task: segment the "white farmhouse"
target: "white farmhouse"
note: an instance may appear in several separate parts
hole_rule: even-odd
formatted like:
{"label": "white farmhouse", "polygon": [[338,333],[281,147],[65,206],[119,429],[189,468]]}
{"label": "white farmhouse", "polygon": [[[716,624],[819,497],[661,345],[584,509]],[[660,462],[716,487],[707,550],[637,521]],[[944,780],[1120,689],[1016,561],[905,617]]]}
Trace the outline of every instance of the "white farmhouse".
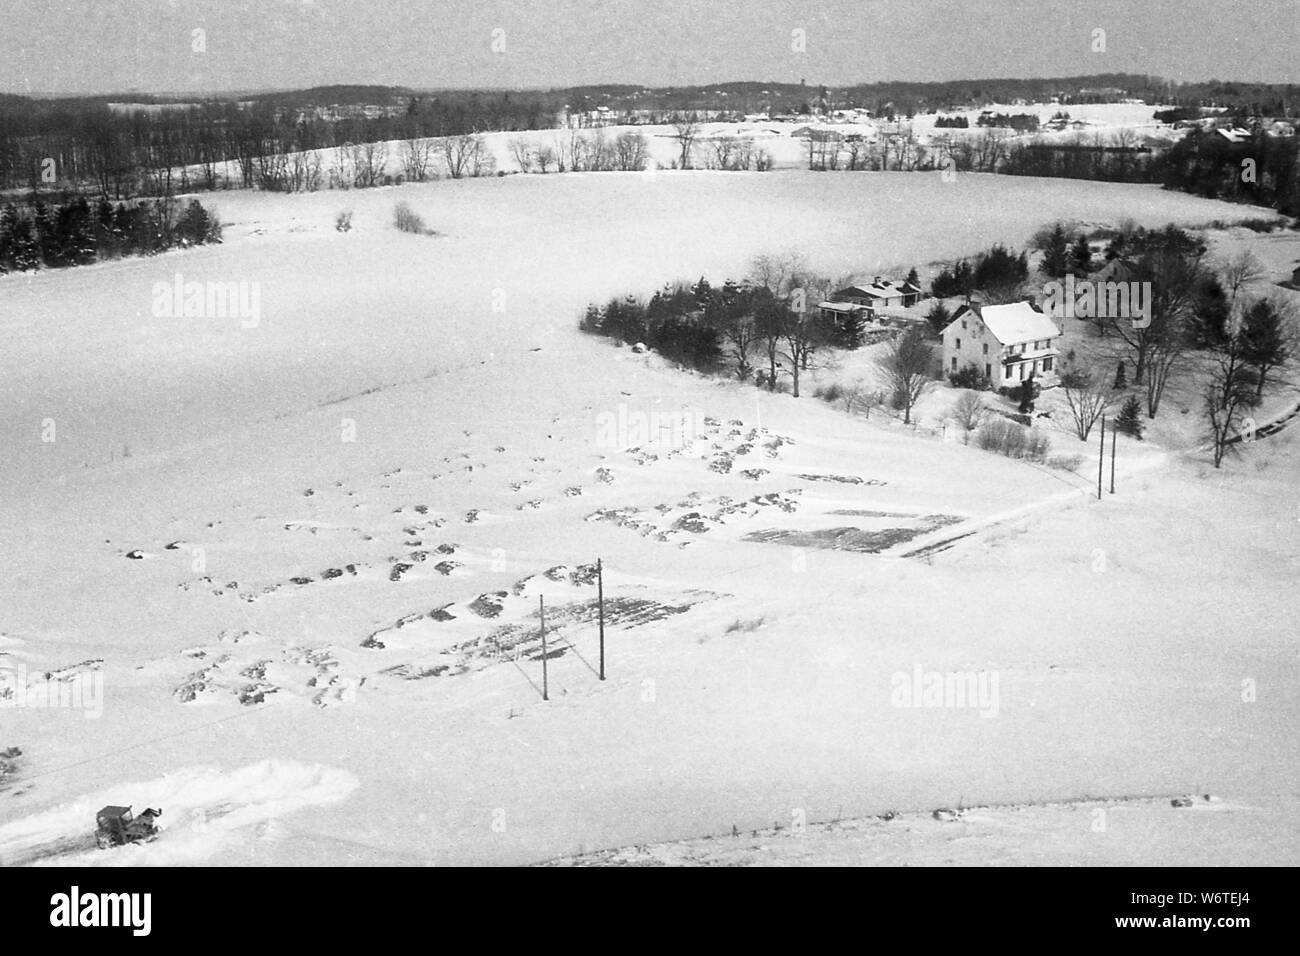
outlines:
{"label": "white farmhouse", "polygon": [[1051,319],[1027,301],[1002,305],[965,304],[958,308],[943,333],[943,368],[946,376],[972,364],[991,381],[994,388],[1011,387],[1032,376],[1041,386],[1055,384],[1058,369],[1056,341],[1062,334]]}

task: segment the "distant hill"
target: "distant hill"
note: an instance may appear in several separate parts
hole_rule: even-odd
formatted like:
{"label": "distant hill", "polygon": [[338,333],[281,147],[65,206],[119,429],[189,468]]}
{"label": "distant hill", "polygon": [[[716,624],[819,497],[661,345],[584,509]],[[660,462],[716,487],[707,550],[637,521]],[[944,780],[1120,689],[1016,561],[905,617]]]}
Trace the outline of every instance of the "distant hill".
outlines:
{"label": "distant hill", "polygon": [[17,111],[24,104],[94,105],[112,102],[152,104],[181,101],[229,102],[235,99],[294,109],[328,106],[394,105],[420,98],[454,102],[524,99],[545,103],[547,107],[593,108],[603,104],[615,109],[691,109],[793,112],[806,107],[883,109],[891,106],[897,112],[941,110],[1020,100],[1046,102],[1055,97],[1066,103],[1101,102],[1123,97],[1170,105],[1250,108],[1269,116],[1300,111],[1300,85],[1225,81],[1175,83],[1156,76],[1114,73],[1081,76],[1033,78],[993,78],[922,82],[891,80],[832,87],[819,84],[748,80],[673,87],[651,87],[622,83],[594,84],[546,89],[413,88],[402,86],[339,84],[296,90],[248,91],[207,95],[118,93],[93,96],[39,97],[0,93],[0,110]]}

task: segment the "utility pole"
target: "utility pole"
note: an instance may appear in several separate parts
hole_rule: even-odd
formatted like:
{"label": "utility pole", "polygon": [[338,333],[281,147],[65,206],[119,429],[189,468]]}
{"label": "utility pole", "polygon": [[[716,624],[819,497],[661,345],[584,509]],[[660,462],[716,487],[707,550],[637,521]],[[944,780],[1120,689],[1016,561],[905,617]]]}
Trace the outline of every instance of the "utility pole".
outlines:
{"label": "utility pole", "polygon": [[1098,469],[1097,492],[1098,501],[1102,496],[1102,490],[1105,444],[1106,424],[1104,415],[1101,420],[1101,437],[1099,445],[1099,458]]}
{"label": "utility pole", "polygon": [[1115,494],[1115,469],[1116,447],[1117,429],[1112,425],[1111,436],[1111,460],[1110,483],[1110,493]]}
{"label": "utility pole", "polygon": [[549,700],[548,693],[547,646],[546,637],[544,603],[544,597],[539,594],[539,610],[541,622],[542,659],[543,675],[543,684],[542,699],[545,701]]}
{"label": "utility pole", "polygon": [[599,640],[600,651],[599,658],[599,678],[602,682],[605,678],[605,645],[603,599],[603,574],[602,561],[598,557],[597,564],[598,586],[598,606]]}

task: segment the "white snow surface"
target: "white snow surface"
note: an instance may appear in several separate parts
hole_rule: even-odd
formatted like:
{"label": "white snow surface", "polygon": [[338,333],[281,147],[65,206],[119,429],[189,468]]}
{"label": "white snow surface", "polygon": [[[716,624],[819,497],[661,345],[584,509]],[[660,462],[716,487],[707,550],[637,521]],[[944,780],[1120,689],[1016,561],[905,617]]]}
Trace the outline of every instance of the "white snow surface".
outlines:
{"label": "white snow surface", "polygon": [[[576,331],[585,303],[683,278],[740,276],[755,252],[796,248],[822,271],[871,274],[1026,240],[1042,223],[1238,219],[1242,208],[1145,187],[974,176],[828,175],[794,172],[540,175],[292,197],[237,192],[212,197],[227,225],[224,245],[1,280],[0,665],[65,681],[102,679],[103,711],[0,707],[0,748],[21,747],[0,778],[0,862],[509,864],[767,826],[798,808],[812,821],[930,808],[1189,792],[1268,809],[1202,835],[1260,847],[1260,862],[1296,862],[1296,758],[1295,573],[1300,567],[1296,429],[1256,443],[1219,473],[1193,451],[1122,441],[1116,495],[1095,501],[1095,471],[1031,467],[934,435],[947,390],[930,399],[917,434],[876,413],[868,421],[810,397],[795,399],[689,373]],[[894,707],[890,676],[917,668],[999,673],[999,713]],[[259,282],[262,320],[155,317],[151,289],[181,273],[186,281]],[[165,830],[155,843],[100,852],[84,845],[103,803],[163,806]],[[594,587],[584,566],[601,557],[606,571],[608,680],[599,681]],[[1076,841],[1074,813],[998,852],[1028,862],[1044,840]],[[389,226],[396,200],[407,199],[442,236],[409,236]],[[537,637],[539,597],[546,601],[551,653],[545,703]],[[1095,463],[1096,448],[1056,429],[1053,447]],[[336,211],[354,209],[353,232],[334,231]],[[903,554],[959,537],[926,560]],[[1177,861],[1165,840],[1147,862]]]}

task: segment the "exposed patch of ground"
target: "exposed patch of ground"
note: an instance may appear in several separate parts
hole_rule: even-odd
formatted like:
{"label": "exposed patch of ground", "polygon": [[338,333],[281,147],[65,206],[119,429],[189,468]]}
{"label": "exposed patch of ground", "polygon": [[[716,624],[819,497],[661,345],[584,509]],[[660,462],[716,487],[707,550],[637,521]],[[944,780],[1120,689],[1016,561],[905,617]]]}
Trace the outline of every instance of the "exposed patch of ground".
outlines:
{"label": "exposed patch of ground", "polygon": [[[788,546],[851,551],[865,553],[879,553],[945,526],[965,520],[958,516],[944,515],[928,515],[920,518],[917,526],[889,528],[878,530],[866,530],[855,527],[836,527],[812,530],[786,529],[770,529],[748,533],[741,540],[784,544]],[[898,517],[902,516],[876,513],[871,516]]]}

